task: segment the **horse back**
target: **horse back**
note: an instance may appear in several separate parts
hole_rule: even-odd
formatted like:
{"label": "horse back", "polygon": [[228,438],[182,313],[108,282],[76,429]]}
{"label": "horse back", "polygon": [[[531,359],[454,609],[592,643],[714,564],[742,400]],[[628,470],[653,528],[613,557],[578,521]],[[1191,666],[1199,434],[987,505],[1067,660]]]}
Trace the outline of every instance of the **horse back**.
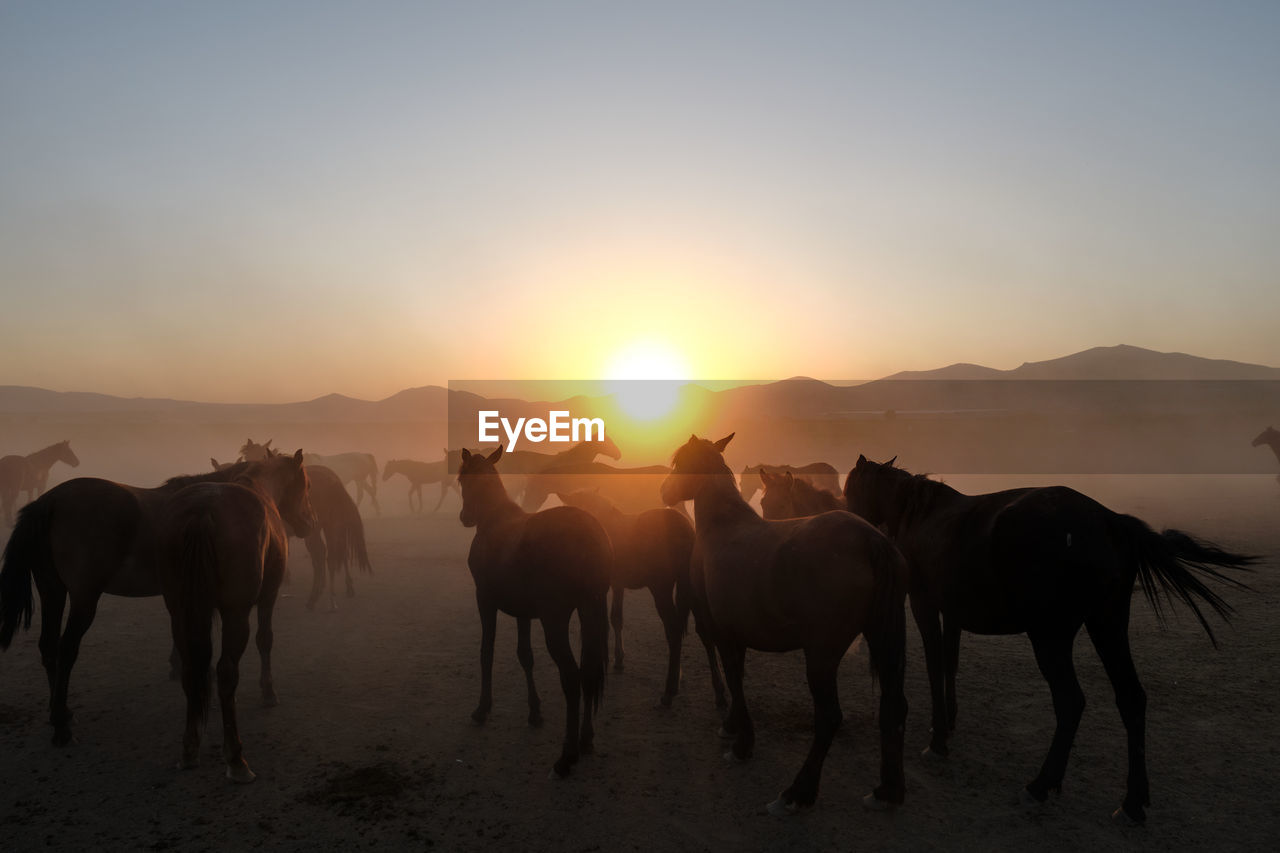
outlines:
{"label": "horse back", "polygon": [[153,536],[157,504],[153,490],[137,488],[98,478],[74,478],[56,486],[35,501],[48,520],[48,539],[55,572],[73,598],[108,593],[127,596],[152,596],[160,593]]}
{"label": "horse back", "polygon": [[256,602],[268,564],[281,557],[280,548],[287,550],[285,526],[272,502],[255,490],[236,483],[205,482],[185,487],[172,496],[166,510],[161,540],[164,558],[159,568],[164,587],[179,583],[184,574],[193,568],[184,564],[183,556],[191,536],[202,535],[200,524],[207,519],[210,539],[207,544],[216,562],[217,606],[247,606]]}
{"label": "horse back", "polygon": [[694,529],[686,516],[671,508],[648,509],[635,515],[621,515],[613,524],[605,524],[614,548],[614,583],[632,589],[653,585],[665,585],[688,573],[695,537]]}

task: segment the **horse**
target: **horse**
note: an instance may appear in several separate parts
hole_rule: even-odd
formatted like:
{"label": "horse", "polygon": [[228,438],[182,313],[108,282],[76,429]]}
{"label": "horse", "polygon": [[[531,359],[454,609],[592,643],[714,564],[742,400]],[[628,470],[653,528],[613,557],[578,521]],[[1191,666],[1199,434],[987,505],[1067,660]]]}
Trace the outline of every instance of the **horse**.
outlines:
{"label": "horse", "polygon": [[749,502],[756,492],[764,487],[761,472],[766,471],[772,474],[781,474],[789,471],[798,478],[806,481],[818,488],[835,493],[840,492],[839,472],[832,466],[823,462],[816,462],[801,466],[761,464],[743,467],[740,477],[740,491],[744,500]]}
{"label": "horse", "polygon": [[1018,795],[1024,803],[1044,802],[1050,791],[1060,790],[1073,740],[1085,705],[1072,660],[1072,646],[1081,626],[1085,626],[1113,687],[1128,741],[1127,793],[1113,816],[1120,821],[1143,822],[1150,797],[1145,757],[1146,696],[1132,661],[1128,635],[1130,603],[1136,581],[1162,621],[1161,594],[1189,606],[1216,646],[1216,639],[1196,600],[1201,600],[1226,620],[1232,608],[1199,576],[1247,590],[1221,570],[1246,568],[1255,558],[1232,553],[1173,529],[1157,534],[1140,519],[1118,513],[1067,487],[1024,488],[967,496],[947,485],[895,467],[895,460],[877,464],[860,455],[844,484],[848,508],[885,529],[906,556],[911,569],[910,604],[923,641],[932,701],[932,736],[926,757],[944,757],[957,712],[955,685],[961,630],[982,634],[1028,634],[1039,670],[1050,686],[1056,720],[1055,734],[1039,773]]}
{"label": "horse", "polygon": [[[669,650],[666,684],[660,702],[665,707],[670,707],[680,685],[682,644],[691,607],[690,569],[694,539],[693,526],[684,514],[668,508],[649,509],[637,514],[625,514],[593,490],[557,494],[563,504],[584,509],[600,521],[609,536],[614,552],[613,572],[611,576],[612,600],[610,617],[614,632],[614,670],[624,669],[623,608],[625,590],[648,588],[663,625]],[[715,654],[714,642],[705,619],[695,618],[695,629],[706,651],[717,708],[728,706]]]}
{"label": "horse", "polygon": [[[602,701],[608,648],[607,594],[613,557],[609,539],[600,523],[586,511],[573,507],[559,507],[528,514],[509,498],[495,465],[504,456],[501,446],[487,456],[462,449],[458,478],[462,495],[461,524],[476,529],[467,561],[476,586],[476,598],[482,629],[481,656],[481,699],[471,719],[483,724],[492,708],[492,663],[498,610],[518,618],[518,657],[526,676],[530,725],[541,725],[540,701],[534,685],[529,620],[540,619],[548,652],[558,668],[566,705],[566,732],[561,754],[552,767],[551,777],[565,777],[582,753],[593,752],[592,715]],[[581,629],[581,666],[574,658],[569,637],[569,620],[576,609]],[[579,699],[583,707],[579,726]]]}
{"label": "horse", "polygon": [[458,489],[456,478],[450,475],[450,461],[446,458],[432,462],[424,462],[406,459],[395,459],[387,461],[383,468],[382,481],[386,482],[393,474],[401,474],[409,483],[408,499],[410,512],[414,512],[414,497],[417,496],[417,512],[423,512],[422,486],[438,482],[441,486],[438,500],[432,511],[433,515],[438,510],[450,488]]}
{"label": "horse", "polygon": [[695,561],[690,574],[696,603],[708,613],[731,696],[731,707],[723,723],[722,736],[734,738],[730,757],[745,761],[753,752],[754,733],[742,686],[746,648],[777,653],[802,649],[814,708],[814,738],[806,760],[793,781],[767,808],[771,814],[785,815],[811,807],[816,799],[822,766],[842,716],[837,693],[837,669],[846,651],[860,632],[865,638],[880,686],[881,783],[862,801],[870,808],[885,808],[904,801],[903,740],[907,705],[904,693],[906,562],[888,538],[862,518],[841,510],[805,518],[771,521],[760,518],[744,499],[722,454],[733,434],[714,442],[693,436],[674,453],[673,470],[660,489],[665,504],[693,500],[695,511]]}
{"label": "horse", "polygon": [[596,489],[623,510],[637,511],[660,506],[659,489],[664,477],[670,473],[671,469],[660,465],[620,468],[596,462],[552,466],[527,477],[521,505],[526,512],[538,511],[552,493]]}
{"label": "horse", "polygon": [[[222,652],[217,665],[218,692],[223,726],[222,752],[228,779],[240,784],[252,782],[256,776],[245,761],[236,718],[235,693],[239,679],[238,666],[250,634],[249,613],[255,604],[270,633],[270,616],[283,576],[288,543],[282,511],[304,536],[314,519],[308,500],[308,483],[300,455],[288,462],[296,473],[278,500],[260,488],[256,481],[242,477],[233,482],[199,481],[179,489],[168,500],[157,528],[159,581],[170,616],[173,640],[180,656],[183,688],[187,698],[186,724],[179,768],[198,767],[200,734],[208,715],[213,616],[215,609],[221,617]],[[264,673],[269,673],[269,651],[264,651]],[[259,643],[262,648],[263,631],[260,627]]]}
{"label": "horse", "polygon": [[50,469],[56,462],[62,462],[74,468],[79,466],[80,461],[70,446],[69,440],[63,440],[26,456],[28,467],[22,488],[27,494],[28,502],[40,496],[46,488]]}
{"label": "horse", "polygon": [[[105,593],[135,597],[160,595],[162,563],[169,557],[161,549],[171,525],[173,498],[182,489],[201,482],[245,482],[269,496],[295,530],[309,530],[315,518],[306,495],[307,484],[300,451],[293,456],[274,457],[259,463],[246,462],[215,473],[172,478],[157,488],[140,488],[95,478],[77,478],[63,482],[23,508],[6,547],[0,569],[0,650],[7,649],[20,622],[29,629],[33,606],[32,579],[39,591],[42,618],[39,648],[50,686],[50,719],[54,728],[53,745],[64,746],[72,740],[67,697],[70,677],[83,636],[93,622],[99,599]],[[270,670],[272,604],[275,596],[265,596],[259,601],[257,643],[262,662],[261,685],[265,705],[277,703]],[[283,571],[288,542],[271,538],[269,559]],[[61,619],[70,602],[65,629]]]}
{"label": "horse", "polygon": [[[1264,445],[1268,445],[1276,456],[1278,461],[1280,461],[1280,433],[1274,428],[1269,426],[1253,439],[1251,446],[1256,447]],[[1277,482],[1280,482],[1280,473],[1276,476]]]}
{"label": "horse", "polygon": [[339,476],[326,466],[304,465],[310,485],[310,495],[317,522],[307,534],[300,534],[313,565],[313,583],[306,605],[312,611],[326,586],[326,573],[330,599],[329,612],[336,612],[336,587],[339,571],[345,573],[346,597],[354,597],[355,591],[350,568],[353,561],[362,573],[373,573],[367,552],[363,520],[356,505]]}
{"label": "horse", "polygon": [[356,505],[360,506],[366,491],[370,494],[372,504],[377,515],[381,512],[377,497],[377,485],[378,467],[373,454],[357,452],[347,452],[334,455],[323,455],[309,452],[306,456],[306,464],[312,466],[323,466],[331,469],[344,483],[353,482],[356,488]]}
{"label": "horse", "polygon": [[834,510],[842,510],[847,508],[843,498],[824,489],[819,489],[806,480],[795,477],[790,470],[780,474],[774,474],[762,469],[759,473],[764,489],[761,499],[761,508],[763,517],[770,520],[808,516]]}
{"label": "horse", "polygon": [[30,471],[30,466],[25,456],[15,455],[8,455],[0,458],[0,507],[3,511],[6,526],[12,527],[19,494],[22,490],[23,484],[31,478]]}
{"label": "horse", "polygon": [[246,460],[242,456],[233,462],[221,463],[214,457],[210,457],[210,463],[212,467],[212,470],[217,471],[229,468],[238,463]]}

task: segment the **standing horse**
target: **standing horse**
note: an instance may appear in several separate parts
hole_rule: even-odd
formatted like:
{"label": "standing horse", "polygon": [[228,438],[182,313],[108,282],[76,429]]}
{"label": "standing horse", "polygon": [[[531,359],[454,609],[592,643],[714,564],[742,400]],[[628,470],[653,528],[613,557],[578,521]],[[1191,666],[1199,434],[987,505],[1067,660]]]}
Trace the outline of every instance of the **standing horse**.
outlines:
{"label": "standing horse", "polygon": [[[301,489],[305,496],[306,480],[300,451],[292,457],[275,457],[259,463],[244,463],[210,474],[172,478],[158,488],[140,488],[94,478],[78,478],[63,482],[23,508],[6,547],[0,572],[0,650],[7,649],[20,622],[29,628],[33,608],[32,579],[39,591],[42,617],[39,647],[50,686],[50,710],[54,745],[66,745],[72,738],[67,697],[71,670],[76,661],[82,638],[93,622],[99,599],[105,593],[135,597],[160,595],[162,563],[167,559],[161,548],[169,529],[173,496],[183,488],[201,482],[247,482],[265,494],[285,513],[285,520],[299,530],[308,530],[314,521],[309,501],[288,500]],[[262,660],[261,684],[265,704],[276,704],[270,669],[272,600],[259,607],[257,643]],[[287,544],[273,541],[270,559],[283,565]],[[65,630],[61,621],[70,601]]]}
{"label": "standing horse", "polygon": [[532,474],[527,479],[521,505],[528,512],[538,511],[552,493],[580,491],[595,489],[619,507],[629,511],[637,511],[660,506],[659,488],[671,469],[665,466],[657,465],[626,468],[619,468],[603,463],[590,462],[556,465]]}
{"label": "standing horse", "polygon": [[847,509],[843,497],[814,486],[806,480],[795,477],[790,470],[776,475],[763,469],[759,475],[765,488],[761,498],[762,517],[771,520],[809,516],[828,511]]}
{"label": "standing horse", "polygon": [[818,488],[835,493],[840,491],[839,473],[832,465],[822,462],[816,462],[801,466],[760,464],[744,467],[740,477],[740,492],[744,500],[749,502],[757,491],[761,490],[764,486],[761,473],[766,471],[772,474],[781,474],[789,471],[798,478],[806,481]]}
{"label": "standing horse", "polygon": [[28,467],[22,489],[27,492],[27,500],[31,501],[40,496],[46,488],[50,469],[57,462],[62,462],[73,468],[79,466],[80,461],[70,446],[69,440],[63,440],[26,456]]}
{"label": "standing horse", "polygon": [[336,589],[339,572],[345,573],[346,597],[354,597],[355,591],[350,568],[354,562],[362,573],[373,573],[367,552],[363,520],[356,505],[339,476],[325,466],[305,465],[305,469],[310,485],[310,495],[317,522],[310,532],[302,536],[313,565],[313,583],[306,607],[312,610],[325,588],[327,579],[331,612],[336,611]]}
{"label": "standing horse", "polygon": [[356,452],[349,452],[332,455],[324,455],[313,453],[306,454],[306,465],[321,465],[331,469],[344,483],[351,482],[356,486],[356,506],[360,505],[367,490],[375,511],[379,516],[381,512],[377,497],[377,487],[378,467],[373,454]]}
{"label": "standing horse", "polygon": [[[1266,445],[1271,449],[1276,456],[1278,461],[1280,461],[1280,432],[1269,426],[1253,439],[1251,446],[1255,447]],[[1276,478],[1280,483],[1280,473]]]}
{"label": "standing horse", "polygon": [[786,814],[811,806],[816,800],[822,766],[842,716],[837,695],[837,668],[858,633],[865,635],[873,668],[880,682],[881,783],[863,802],[872,808],[901,803],[904,797],[903,738],[907,706],[904,692],[906,563],[892,543],[863,519],[840,510],[806,518],[772,521],[761,519],[744,500],[722,454],[732,435],[714,443],[694,436],[674,453],[674,469],[661,488],[665,503],[694,500],[697,559],[690,574],[696,602],[708,610],[732,699],[722,734],[734,737],[732,756],[743,761],[752,755],[755,734],[744,696],[743,679],[746,648],[769,652],[804,651],[807,679],[814,705],[814,738],[809,754],[794,780],[768,808],[773,814]]}
{"label": "standing horse", "polygon": [[[558,667],[566,705],[566,732],[562,751],[553,768],[554,775],[565,777],[580,754],[593,751],[592,715],[603,697],[609,629],[607,602],[612,556],[609,538],[595,517],[575,507],[557,507],[529,515],[510,499],[494,466],[504,455],[501,446],[487,457],[463,449],[458,477],[462,494],[461,524],[476,530],[468,557],[482,628],[481,659],[481,699],[471,718],[483,724],[492,707],[492,663],[498,610],[518,618],[518,657],[526,675],[530,725],[541,724],[540,702],[533,682],[530,619],[541,620],[548,653]],[[569,638],[569,620],[576,609],[582,635],[581,666],[575,661]],[[579,724],[579,698],[582,702],[581,728]]]}
{"label": "standing horse", "polygon": [[[687,517],[669,508],[650,509],[637,514],[625,514],[594,490],[557,494],[563,504],[584,509],[600,521],[609,536],[613,549],[611,624],[614,630],[614,669],[620,672],[624,668],[623,605],[625,590],[648,588],[663,625],[669,650],[666,685],[660,701],[663,706],[670,706],[680,684],[682,644],[691,607],[690,570],[695,532]],[[704,618],[695,617],[695,627],[706,651],[717,708],[727,706],[709,625]]]}
{"label": "standing horse", "polygon": [[961,630],[984,634],[1028,634],[1038,665],[1051,690],[1056,721],[1052,743],[1038,775],[1020,792],[1024,802],[1043,802],[1051,790],[1060,790],[1068,757],[1085,704],[1072,661],[1073,640],[1084,625],[1110,679],[1128,738],[1127,796],[1114,816],[1142,822],[1150,798],[1145,756],[1146,697],[1133,664],[1128,637],[1130,602],[1136,580],[1162,619],[1160,596],[1179,599],[1190,607],[1212,640],[1214,635],[1195,599],[1205,602],[1225,620],[1231,607],[1196,574],[1243,589],[1219,570],[1243,568],[1254,559],[1225,551],[1172,529],[1156,535],[1142,520],[1112,511],[1084,495],[1065,487],[1026,488],[969,496],[921,475],[859,457],[844,486],[849,508],[888,531],[911,566],[911,608],[923,640],[932,700],[932,739],[926,754],[947,755],[947,739],[956,719],[955,683]]}
{"label": "standing horse", "polygon": [[414,497],[417,497],[417,512],[422,512],[423,508],[422,486],[438,482],[440,486],[439,498],[432,510],[433,514],[438,510],[450,488],[458,490],[456,478],[450,476],[449,462],[446,458],[432,462],[424,462],[406,459],[393,459],[386,462],[383,468],[382,481],[386,482],[393,474],[401,474],[409,483],[408,500],[410,512],[414,512]]}
{"label": "standing horse", "polygon": [[[182,680],[188,703],[180,769],[195,767],[199,762],[200,732],[208,715],[213,616],[215,608],[221,617],[222,652],[217,665],[218,692],[223,726],[222,751],[228,779],[238,783],[252,782],[255,777],[244,758],[236,717],[235,694],[239,679],[239,661],[248,643],[250,610],[256,605],[270,635],[270,617],[283,576],[288,538],[281,512],[289,517],[298,533],[305,535],[314,519],[308,500],[308,482],[299,457],[289,461],[296,473],[277,500],[252,479],[242,478],[234,482],[197,482],[176,491],[164,507],[157,568],[166,605],[170,613],[173,639],[182,663]],[[269,674],[269,640],[264,651],[264,673]]]}

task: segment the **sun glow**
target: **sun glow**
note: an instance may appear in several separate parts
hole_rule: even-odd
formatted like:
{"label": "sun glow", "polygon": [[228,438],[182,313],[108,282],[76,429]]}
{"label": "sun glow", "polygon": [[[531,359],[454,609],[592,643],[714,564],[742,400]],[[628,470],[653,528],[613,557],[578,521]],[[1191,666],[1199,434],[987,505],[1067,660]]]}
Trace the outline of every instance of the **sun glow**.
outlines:
{"label": "sun glow", "polygon": [[690,378],[687,364],[675,350],[660,341],[642,341],[632,343],[615,354],[605,371],[605,388],[615,399],[619,408],[631,418],[642,421],[655,420],[669,414],[679,401],[679,388]]}

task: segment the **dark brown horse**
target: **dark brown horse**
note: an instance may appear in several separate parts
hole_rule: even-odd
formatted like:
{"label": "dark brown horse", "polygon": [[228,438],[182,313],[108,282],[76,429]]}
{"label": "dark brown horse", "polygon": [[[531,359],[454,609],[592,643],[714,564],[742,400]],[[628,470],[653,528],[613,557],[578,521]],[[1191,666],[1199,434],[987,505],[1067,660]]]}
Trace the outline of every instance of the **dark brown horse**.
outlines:
{"label": "dark brown horse", "polygon": [[[498,610],[518,618],[518,657],[526,675],[530,725],[541,724],[540,702],[533,682],[530,619],[540,619],[548,652],[557,666],[566,703],[566,734],[561,754],[553,766],[554,775],[565,777],[580,754],[593,751],[592,715],[603,697],[609,629],[607,602],[612,555],[608,536],[595,518],[575,507],[557,507],[530,515],[509,499],[495,465],[504,456],[501,446],[487,457],[463,450],[459,474],[463,503],[459,518],[464,526],[476,528],[467,563],[476,585],[476,599],[482,627],[481,658],[481,699],[471,718],[482,724],[492,708],[492,663]],[[581,666],[574,658],[569,636],[569,621],[576,609],[582,635]]]}
{"label": "dark brown horse", "polygon": [[696,525],[696,559],[691,575],[696,605],[708,610],[732,700],[723,733],[734,738],[732,756],[744,761],[753,753],[754,733],[743,690],[745,652],[748,648],[769,652],[804,651],[808,684],[814,702],[814,739],[808,756],[791,785],[768,808],[774,814],[787,814],[815,803],[822,765],[841,719],[836,677],[841,659],[859,633],[865,635],[872,665],[880,680],[881,783],[863,802],[875,808],[903,802],[903,733],[907,707],[904,692],[906,563],[891,542],[863,519],[840,510],[806,518],[766,522],[744,500],[722,454],[732,435],[714,443],[694,436],[674,453],[674,470],[661,487],[665,502],[694,501]]}
{"label": "dark brown horse", "polygon": [[[637,514],[625,514],[594,490],[557,494],[563,504],[584,509],[600,521],[609,536],[613,549],[611,623],[614,630],[614,669],[620,671],[624,668],[623,609],[625,590],[648,588],[663,625],[669,650],[666,685],[660,700],[663,706],[670,706],[679,689],[681,677],[681,651],[691,606],[690,569],[695,532],[687,516],[668,508],[650,509]],[[720,708],[728,705],[715,655],[714,642],[705,619],[695,618],[695,627],[706,651],[716,704]]]}
{"label": "dark brown horse", "polygon": [[317,522],[310,532],[302,537],[313,566],[313,582],[306,609],[312,610],[327,585],[330,601],[330,612],[337,610],[336,591],[339,573],[345,574],[346,597],[354,597],[355,591],[351,571],[351,564],[357,565],[360,572],[373,574],[367,551],[363,520],[356,505],[339,476],[325,466],[305,465],[310,487],[310,496]]}
{"label": "dark brown horse", "polygon": [[816,487],[806,480],[795,477],[790,470],[777,475],[763,469],[760,474],[764,489],[761,499],[761,508],[763,517],[770,520],[810,516],[829,511],[847,509],[843,497]]}
{"label": "dark brown horse", "polygon": [[926,754],[945,755],[956,716],[955,682],[961,630],[984,634],[1028,634],[1040,670],[1051,690],[1056,721],[1052,743],[1038,775],[1022,790],[1023,801],[1043,802],[1050,791],[1060,789],[1085,700],[1075,674],[1071,649],[1081,625],[1085,626],[1113,686],[1128,739],[1128,791],[1116,816],[1142,821],[1150,798],[1145,756],[1146,696],[1132,662],[1128,634],[1131,595],[1136,581],[1159,615],[1162,597],[1184,601],[1213,639],[1197,599],[1226,619],[1231,608],[1200,576],[1244,588],[1219,570],[1244,568],[1253,558],[1227,552],[1172,529],[1158,534],[1137,518],[1117,513],[1066,487],[1025,488],[971,496],[888,463],[873,463],[860,456],[846,481],[845,493],[850,509],[887,530],[911,564],[911,608],[923,640],[932,697],[932,740]]}
{"label": "dark brown horse", "polygon": [[[293,457],[275,457],[260,463],[244,463],[210,474],[173,478],[158,488],[140,488],[94,478],[79,478],[63,482],[23,508],[5,549],[0,578],[0,650],[8,647],[19,624],[29,627],[33,608],[32,579],[39,591],[42,618],[39,647],[50,685],[50,712],[54,745],[65,745],[72,740],[67,699],[69,680],[83,636],[93,622],[99,599],[104,593],[134,597],[161,595],[163,562],[168,559],[162,547],[170,531],[173,496],[188,486],[202,482],[242,482],[268,495],[295,529],[308,530],[315,520],[308,500],[295,499],[300,490],[305,498],[307,485],[300,452]],[[257,643],[262,659],[261,683],[265,703],[276,702],[270,670],[272,600],[259,607]],[[283,572],[286,543],[272,541],[270,560],[278,561]],[[70,601],[65,628],[61,621]]]}
{"label": "dark brown horse", "polygon": [[[238,783],[252,782],[255,777],[245,760],[238,731],[235,694],[239,679],[239,661],[248,643],[250,610],[256,605],[270,635],[270,615],[283,577],[288,538],[281,512],[288,516],[302,535],[314,518],[308,502],[307,479],[299,453],[296,459],[280,460],[295,472],[278,498],[263,490],[261,482],[242,477],[233,482],[197,482],[177,490],[163,506],[163,523],[158,526],[157,568],[165,601],[170,613],[173,639],[181,661],[182,681],[188,702],[180,768],[198,766],[200,733],[208,714],[213,620],[215,609],[221,618],[222,651],[217,666],[218,693],[223,726],[222,750],[227,778]],[[269,640],[264,650],[264,690],[269,689]],[[263,646],[263,630],[260,626],[259,645]]]}
{"label": "dark brown horse", "polygon": [[789,471],[796,477],[806,481],[818,488],[835,493],[840,491],[839,473],[832,465],[822,462],[816,462],[801,466],[761,464],[745,467],[741,473],[739,482],[740,492],[744,500],[749,502],[757,491],[765,487],[760,473],[766,471],[772,474],[781,474]]}
{"label": "dark brown horse", "polygon": [[[1265,445],[1269,447],[1276,456],[1278,461],[1280,461],[1280,432],[1269,426],[1253,439],[1251,446],[1256,447]],[[1276,478],[1280,483],[1280,473]]]}
{"label": "dark brown horse", "polygon": [[422,486],[439,482],[440,486],[439,499],[431,512],[436,513],[450,488],[458,489],[456,478],[450,475],[450,461],[446,458],[432,462],[424,462],[406,459],[391,459],[384,464],[382,476],[383,483],[393,475],[400,474],[409,482],[408,499],[410,513],[415,512],[414,498],[417,497],[417,512],[423,512]]}

